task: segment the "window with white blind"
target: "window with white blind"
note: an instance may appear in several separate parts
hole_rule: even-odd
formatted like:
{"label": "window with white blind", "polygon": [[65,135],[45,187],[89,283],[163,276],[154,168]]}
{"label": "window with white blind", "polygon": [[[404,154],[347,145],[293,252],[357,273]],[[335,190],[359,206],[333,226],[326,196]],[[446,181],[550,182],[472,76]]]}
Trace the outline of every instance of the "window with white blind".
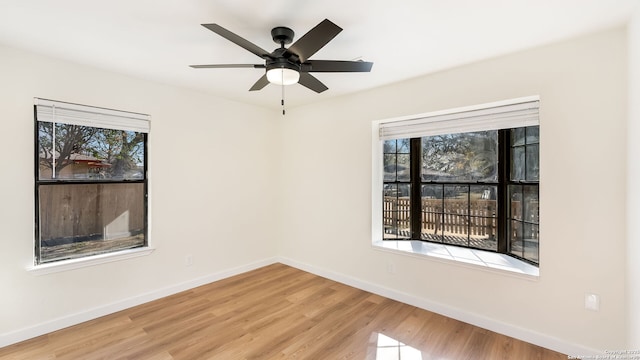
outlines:
{"label": "window with white blind", "polygon": [[509,255],[535,266],[539,265],[539,163],[539,97],[529,97],[500,102],[374,122],[374,161],[373,166],[374,212],[373,223],[374,241],[419,241],[487,251]]}
{"label": "window with white blind", "polygon": [[84,258],[148,246],[147,205],[147,141],[149,130],[149,115],[140,114],[36,98],[35,106],[35,266],[64,260]]}

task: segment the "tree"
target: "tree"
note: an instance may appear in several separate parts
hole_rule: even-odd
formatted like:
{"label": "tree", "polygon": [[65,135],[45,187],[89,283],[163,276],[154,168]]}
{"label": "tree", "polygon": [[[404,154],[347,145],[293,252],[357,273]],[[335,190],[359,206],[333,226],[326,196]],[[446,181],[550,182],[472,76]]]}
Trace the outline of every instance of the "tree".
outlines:
{"label": "tree", "polygon": [[144,134],[131,131],[116,130],[112,130],[109,135],[110,140],[115,140],[114,151],[107,154],[107,159],[113,165],[110,169],[111,176],[117,178],[125,177],[127,171],[137,169],[139,163],[143,161],[142,157]]}
{"label": "tree", "polygon": [[497,131],[484,131],[479,132],[439,135],[423,138],[423,177],[429,180],[462,180],[485,181],[497,177]]}
{"label": "tree", "polygon": [[72,163],[71,158],[72,154],[78,154],[82,153],[88,149],[88,145],[99,129],[97,128],[76,125],[44,122],[39,122],[39,141],[40,165],[53,170],[53,174],[58,174],[64,168]]}

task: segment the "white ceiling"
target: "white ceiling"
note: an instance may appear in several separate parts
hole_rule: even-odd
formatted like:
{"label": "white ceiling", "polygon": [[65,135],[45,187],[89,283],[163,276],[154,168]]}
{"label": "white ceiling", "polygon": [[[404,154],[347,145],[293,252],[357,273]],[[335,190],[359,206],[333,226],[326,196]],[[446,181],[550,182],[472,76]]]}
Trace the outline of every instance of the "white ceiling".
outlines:
{"label": "white ceiling", "polygon": [[640,0],[318,0],[108,0],[0,0],[0,43],[158,82],[199,89],[221,97],[273,108],[279,108],[281,88],[272,84],[257,92],[247,91],[264,72],[260,69],[191,69],[189,64],[244,63],[261,64],[261,59],[201,26],[202,23],[216,23],[269,51],[278,47],[271,39],[270,30],[276,26],[287,26],[296,31],[296,40],[326,17],[345,30],[310,59],[353,60],[359,59],[375,62],[371,73],[314,73],[330,90],[317,94],[297,84],[286,88],[287,107],[293,107],[387,84],[467,63],[572,37],[625,23]]}

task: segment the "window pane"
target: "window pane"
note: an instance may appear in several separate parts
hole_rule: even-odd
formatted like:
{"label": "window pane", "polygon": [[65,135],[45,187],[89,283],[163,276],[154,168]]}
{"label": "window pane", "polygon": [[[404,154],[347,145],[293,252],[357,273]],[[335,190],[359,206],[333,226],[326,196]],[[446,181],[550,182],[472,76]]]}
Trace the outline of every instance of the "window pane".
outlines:
{"label": "window pane", "polygon": [[383,152],[386,153],[396,153],[396,140],[386,140],[385,139],[383,147],[384,145]]}
{"label": "window pane", "polygon": [[524,230],[523,238],[524,248],[524,255],[523,257],[532,261],[537,262],[539,261],[539,226],[534,224],[527,224],[523,224]]}
{"label": "window pane", "polygon": [[398,184],[397,213],[397,219],[398,237],[407,238],[411,238],[410,209],[410,184]]}
{"label": "window pane", "polygon": [[497,244],[496,231],[497,219],[494,217],[470,217],[469,236],[469,246],[488,250],[497,251]]}
{"label": "window pane", "polygon": [[538,143],[533,145],[526,145],[526,181],[539,181],[539,147]]}
{"label": "window pane", "polygon": [[511,180],[517,181],[525,179],[525,147],[516,147],[511,149]]}
{"label": "window pane", "polygon": [[116,130],[66,124],[38,122],[39,152],[39,180],[46,180],[58,179],[63,180],[85,180],[89,181],[111,179],[119,180],[128,179],[143,179],[145,174],[144,167],[144,134],[132,131]]}
{"label": "window pane", "polygon": [[469,210],[471,215],[470,222],[470,246],[490,250],[497,251],[497,199],[497,186],[476,186],[470,186],[470,206]]}
{"label": "window pane", "polygon": [[523,186],[523,220],[527,222],[539,223],[539,211],[538,190],[538,186]]}
{"label": "window pane", "polygon": [[478,200],[491,200],[495,203],[497,195],[497,186],[483,185],[470,185],[470,198],[472,202]]}
{"label": "window pane", "polygon": [[529,144],[535,144],[539,143],[539,126],[532,126],[526,128],[526,143]]}
{"label": "window pane", "polygon": [[398,154],[397,157],[397,167],[396,165],[397,173],[397,181],[410,181],[410,154]]}
{"label": "window pane", "polygon": [[525,144],[525,128],[523,127],[521,128],[516,128],[511,130],[511,140],[512,146],[521,146]]}
{"label": "window pane", "polygon": [[509,186],[510,207],[510,211],[509,218],[513,219],[522,220],[522,186],[517,185]]}
{"label": "window pane", "polygon": [[468,246],[468,222],[467,224],[468,217],[455,214],[448,214],[444,213],[443,242],[450,244],[461,246]]}
{"label": "window pane", "polygon": [[[422,190],[421,192],[423,199],[442,199],[443,197],[443,192],[444,186],[439,184],[430,184],[426,185],[422,185]],[[437,202],[441,206],[441,201]]]}
{"label": "window pane", "polygon": [[385,184],[383,198],[383,222],[384,230],[383,239],[410,238],[410,184]]}
{"label": "window pane", "polygon": [[453,185],[444,185],[444,212],[443,217],[444,221],[443,234],[443,242],[463,246],[468,246],[468,195],[469,186]]}
{"label": "window pane", "polygon": [[124,183],[112,184],[63,184],[39,186],[39,223],[40,263],[65,259],[76,258],[119,250],[145,246],[145,192],[143,183]]}
{"label": "window pane", "polygon": [[523,257],[523,229],[522,222],[513,220],[510,223],[509,237],[511,253],[518,256]]}
{"label": "window pane", "polygon": [[383,193],[383,238],[395,238],[397,231],[397,184],[384,184]]}
{"label": "window pane", "polygon": [[384,180],[385,182],[389,181],[396,181],[396,166],[397,162],[395,154],[384,154]]}
{"label": "window pane", "polygon": [[443,213],[437,212],[423,212],[422,217],[422,224],[421,239],[431,241],[442,242]]}
{"label": "window pane", "polygon": [[406,153],[406,154],[410,153],[410,139],[406,138],[407,139],[398,139],[397,142],[397,152],[400,153]]}
{"label": "window pane", "polygon": [[383,191],[383,196],[384,198],[391,197],[397,197],[398,193],[397,184],[384,184]]}
{"label": "window pane", "polygon": [[410,184],[398,184],[398,197],[400,198],[407,203],[407,207],[408,206],[410,199],[409,201],[410,193]]}
{"label": "window pane", "polygon": [[422,192],[422,231],[421,238],[425,240],[442,242],[442,229],[443,191],[444,185],[430,184],[428,185],[422,185],[421,194]]}
{"label": "window pane", "polygon": [[422,138],[422,158],[423,162],[422,179],[426,181],[458,181],[463,182],[476,181],[497,182],[497,131],[476,132],[431,136]]}
{"label": "window pane", "polygon": [[444,212],[449,214],[468,215],[468,195],[469,186],[451,185],[445,185],[444,188],[445,201],[444,202]]}

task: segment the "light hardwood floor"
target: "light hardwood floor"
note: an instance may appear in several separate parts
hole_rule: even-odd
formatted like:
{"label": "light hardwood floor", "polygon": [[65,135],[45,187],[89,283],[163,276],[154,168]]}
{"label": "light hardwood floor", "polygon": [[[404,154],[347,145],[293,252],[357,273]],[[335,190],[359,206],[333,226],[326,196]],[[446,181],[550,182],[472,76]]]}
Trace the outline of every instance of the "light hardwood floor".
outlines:
{"label": "light hardwood floor", "polygon": [[291,359],[366,359],[387,360],[440,359],[444,360],[471,359],[567,359],[567,356],[501,335],[427,311],[357,289],[281,264],[274,264],[97,319],[1,349],[0,359]]}

